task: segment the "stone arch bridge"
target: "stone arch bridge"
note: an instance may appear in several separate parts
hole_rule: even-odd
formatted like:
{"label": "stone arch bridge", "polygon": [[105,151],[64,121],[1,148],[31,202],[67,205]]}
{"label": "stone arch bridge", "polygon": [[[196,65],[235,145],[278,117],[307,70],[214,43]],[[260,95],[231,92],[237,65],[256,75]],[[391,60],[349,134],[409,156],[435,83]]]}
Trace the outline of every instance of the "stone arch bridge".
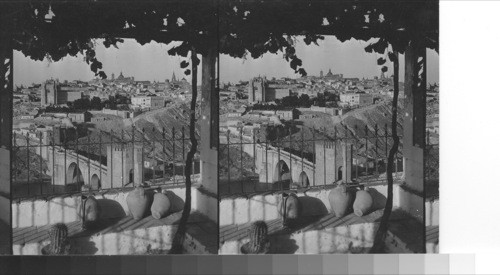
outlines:
{"label": "stone arch bridge", "polygon": [[127,144],[108,144],[106,157],[102,162],[90,158],[83,154],[79,153],[74,150],[68,149],[61,146],[47,146],[42,149],[42,157],[48,161],[48,174],[52,176],[52,183],[55,185],[75,185],[78,187],[84,185],[88,186],[94,190],[114,188],[125,186],[133,182],[139,183],[142,182],[143,165],[141,147],[140,145],[131,146]]}
{"label": "stone arch bridge", "polygon": [[351,181],[352,162],[352,145],[333,141],[324,140],[314,141],[314,162],[280,148],[269,145],[258,143],[247,143],[243,145],[243,150],[255,159],[255,171],[259,176],[259,182],[273,183],[287,181],[303,187],[331,184],[336,181],[343,180],[347,182]]}

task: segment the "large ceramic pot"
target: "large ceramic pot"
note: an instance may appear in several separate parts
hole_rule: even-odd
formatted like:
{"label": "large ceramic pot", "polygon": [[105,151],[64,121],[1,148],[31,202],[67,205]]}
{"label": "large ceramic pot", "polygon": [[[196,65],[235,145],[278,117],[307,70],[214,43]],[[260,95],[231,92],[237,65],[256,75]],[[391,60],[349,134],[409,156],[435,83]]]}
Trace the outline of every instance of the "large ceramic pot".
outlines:
{"label": "large ceramic pot", "polygon": [[292,194],[283,194],[282,198],[278,206],[279,213],[280,215],[283,219],[284,226],[290,226],[299,218],[301,210],[301,207],[300,202],[298,196],[294,193],[290,193]]}
{"label": "large ceramic pot", "polygon": [[85,228],[90,228],[94,226],[98,222],[100,215],[101,210],[99,205],[97,201],[94,196],[90,196],[88,197],[82,196],[81,212],[82,222],[82,227]]}
{"label": "large ceramic pot", "polygon": [[152,197],[148,194],[145,191],[142,187],[138,187],[131,191],[128,195],[126,199],[127,205],[131,214],[134,219],[141,219],[145,217],[150,209],[152,202]]}
{"label": "large ceramic pot", "polygon": [[368,213],[371,209],[373,204],[373,200],[369,192],[368,192],[364,190],[359,190],[361,191],[357,191],[355,200],[353,206],[354,212],[356,216],[362,216]]}
{"label": "large ceramic pot", "polygon": [[154,219],[160,219],[166,216],[167,216],[168,213],[170,209],[171,204],[169,199],[166,194],[160,193],[155,193],[153,198],[153,202],[151,208],[151,213]]}
{"label": "large ceramic pot", "polygon": [[334,213],[336,217],[342,217],[346,215],[352,203],[353,196],[349,191],[348,193],[347,187],[344,185],[340,185],[331,190],[328,197],[332,212]]}

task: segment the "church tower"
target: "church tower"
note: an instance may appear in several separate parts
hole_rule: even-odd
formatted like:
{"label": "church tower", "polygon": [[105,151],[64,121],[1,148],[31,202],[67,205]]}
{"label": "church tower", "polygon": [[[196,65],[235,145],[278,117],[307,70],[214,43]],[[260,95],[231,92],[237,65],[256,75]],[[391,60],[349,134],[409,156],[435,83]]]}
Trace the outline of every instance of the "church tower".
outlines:
{"label": "church tower", "polygon": [[326,77],[330,77],[329,78],[333,77],[333,74],[330,68],[328,72],[326,75]]}
{"label": "church tower", "polygon": [[320,78],[323,78],[323,70],[321,70],[320,73]]}
{"label": "church tower", "polygon": [[172,77],[171,82],[176,82],[177,80],[175,74],[175,73],[174,71]]}

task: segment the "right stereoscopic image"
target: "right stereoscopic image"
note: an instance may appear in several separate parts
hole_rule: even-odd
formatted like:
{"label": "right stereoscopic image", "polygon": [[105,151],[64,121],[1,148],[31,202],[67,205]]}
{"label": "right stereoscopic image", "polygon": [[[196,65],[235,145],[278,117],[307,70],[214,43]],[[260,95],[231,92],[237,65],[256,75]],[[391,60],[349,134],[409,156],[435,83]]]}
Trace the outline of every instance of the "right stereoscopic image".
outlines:
{"label": "right stereoscopic image", "polygon": [[359,1],[264,2],[226,2],[220,4],[219,27],[219,170],[218,181],[219,203],[219,254],[305,254],[358,253],[437,253],[439,245],[439,60],[438,3],[419,2]]}

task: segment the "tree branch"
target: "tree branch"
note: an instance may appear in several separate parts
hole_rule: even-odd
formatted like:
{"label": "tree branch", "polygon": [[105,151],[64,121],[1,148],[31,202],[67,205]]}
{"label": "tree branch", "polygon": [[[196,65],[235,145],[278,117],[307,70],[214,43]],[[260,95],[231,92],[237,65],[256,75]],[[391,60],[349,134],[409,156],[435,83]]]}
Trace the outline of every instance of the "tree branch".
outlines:
{"label": "tree branch", "polygon": [[386,172],[387,176],[387,199],[380,225],[375,237],[374,244],[369,253],[384,253],[385,239],[386,238],[389,224],[389,219],[392,211],[393,203],[393,181],[394,159],[399,146],[399,138],[397,134],[397,110],[398,106],[399,84],[399,53],[395,50],[394,53],[395,57],[393,61],[394,69],[394,93],[392,103],[391,135],[393,139],[393,144],[389,152],[387,170]]}
{"label": "tree branch", "polygon": [[186,158],[186,163],[184,172],[186,192],[184,206],[179,225],[174,237],[170,254],[182,254],[183,250],[183,245],[187,228],[187,223],[191,209],[191,188],[192,184],[191,179],[193,158],[197,150],[197,142],[195,129],[196,121],[195,115],[196,113],[197,89],[197,69],[198,61],[196,49],[193,47],[191,51],[192,79],[192,96],[190,110],[190,117],[189,134],[191,146]]}

